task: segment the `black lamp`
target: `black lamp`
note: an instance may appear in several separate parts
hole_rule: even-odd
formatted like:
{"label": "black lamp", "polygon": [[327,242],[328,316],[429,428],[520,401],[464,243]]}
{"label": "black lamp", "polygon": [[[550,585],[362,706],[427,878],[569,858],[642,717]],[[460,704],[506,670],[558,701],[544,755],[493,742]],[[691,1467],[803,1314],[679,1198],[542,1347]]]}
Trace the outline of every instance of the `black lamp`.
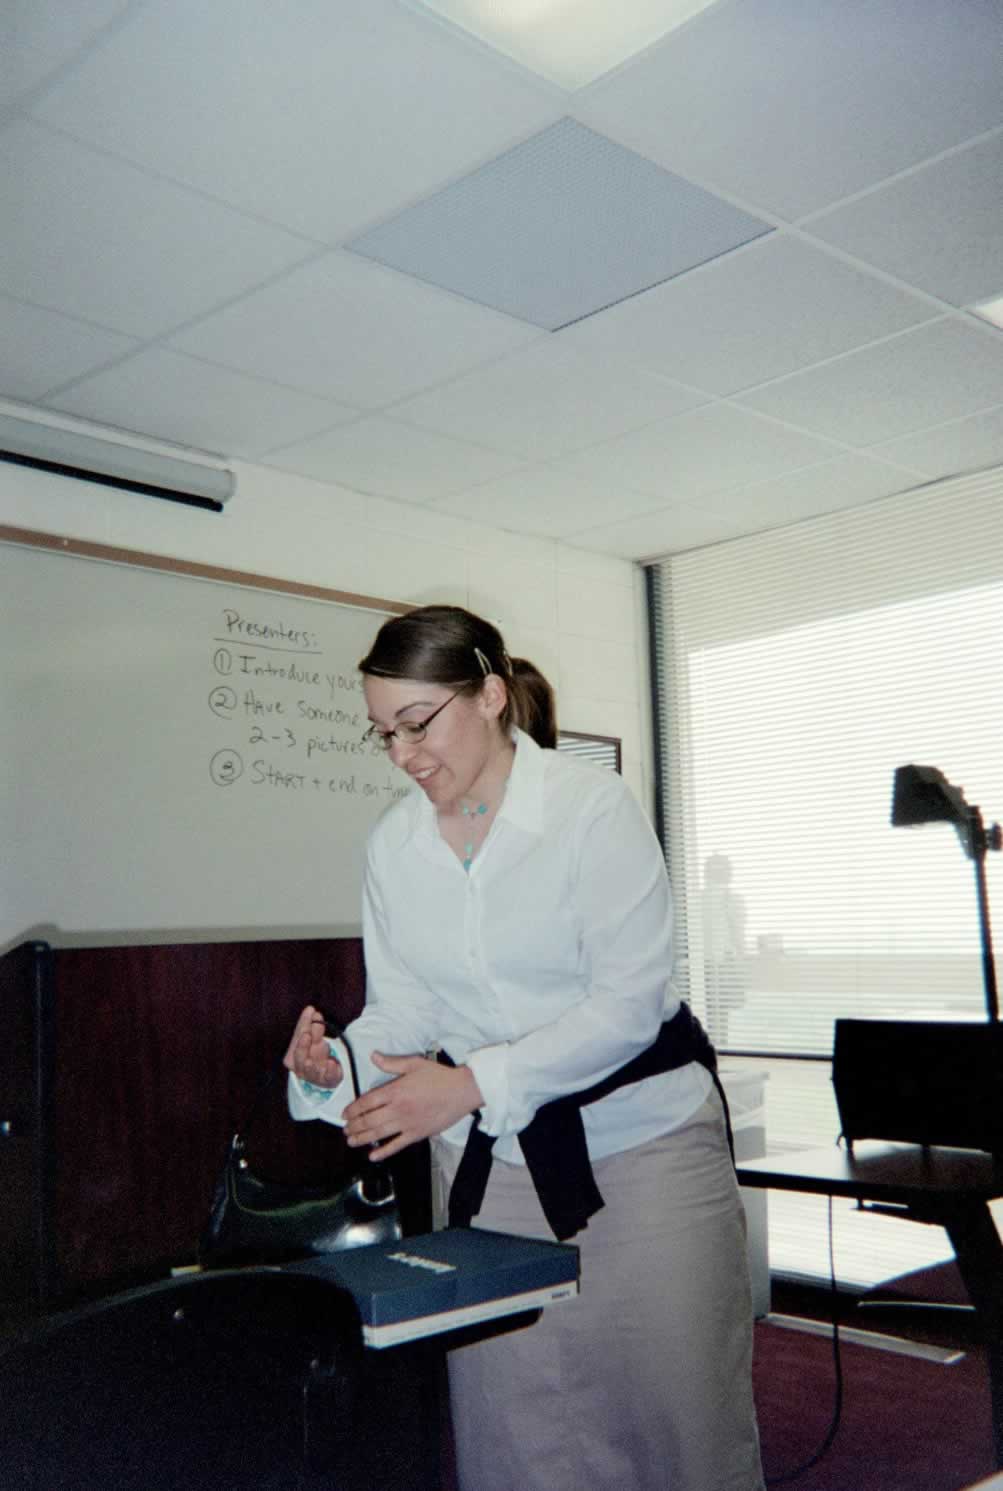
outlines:
{"label": "black lamp", "polygon": [[1003,1164],[1003,1026],[1000,1022],[985,877],[986,851],[1000,849],[1003,838],[999,824],[985,829],[979,808],[966,803],[962,790],[950,784],[937,768],[908,764],[895,771],[891,825],[912,826],[943,821],[955,827],[965,853],[975,864],[987,1023],[855,1018],[835,1020],[832,1077],[843,1136],[852,1150],[854,1139],[869,1139],[988,1150]]}
{"label": "black lamp", "polygon": [[917,826],[924,823],[945,821],[951,823],[958,833],[964,852],[974,862],[979,915],[984,986],[987,1014],[991,1023],[999,1020],[998,999],[985,874],[986,850],[1001,850],[1003,835],[998,822],[986,830],[979,807],[966,804],[962,789],[950,784],[937,768],[910,764],[898,767],[895,772],[891,821],[893,826]]}

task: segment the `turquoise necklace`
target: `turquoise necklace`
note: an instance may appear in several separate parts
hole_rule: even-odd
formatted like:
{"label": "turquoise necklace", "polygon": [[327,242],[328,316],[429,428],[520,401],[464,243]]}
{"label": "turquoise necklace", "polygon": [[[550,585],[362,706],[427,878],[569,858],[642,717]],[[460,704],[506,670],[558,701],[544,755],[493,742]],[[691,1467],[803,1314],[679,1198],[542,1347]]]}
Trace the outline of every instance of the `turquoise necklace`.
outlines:
{"label": "turquoise necklace", "polygon": [[488,807],[486,803],[482,802],[474,806],[465,803],[461,805],[461,815],[472,821],[467,825],[470,836],[470,841],[464,844],[463,868],[469,872],[473,859],[475,847],[473,832],[475,826],[484,827],[476,821],[488,813]]}

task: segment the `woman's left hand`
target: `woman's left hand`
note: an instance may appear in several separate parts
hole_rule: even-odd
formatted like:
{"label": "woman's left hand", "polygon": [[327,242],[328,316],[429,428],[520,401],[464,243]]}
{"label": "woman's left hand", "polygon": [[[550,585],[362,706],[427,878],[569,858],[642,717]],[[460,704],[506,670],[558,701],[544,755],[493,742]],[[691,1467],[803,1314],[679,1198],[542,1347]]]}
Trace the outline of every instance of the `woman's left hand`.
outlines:
{"label": "woman's left hand", "polygon": [[374,1145],[370,1158],[381,1160],[392,1156],[411,1144],[440,1133],[482,1105],[483,1099],[472,1070],[467,1066],[447,1067],[421,1056],[386,1056],[374,1052],[372,1064],[395,1079],[364,1094],[345,1109],[345,1134],[351,1146]]}

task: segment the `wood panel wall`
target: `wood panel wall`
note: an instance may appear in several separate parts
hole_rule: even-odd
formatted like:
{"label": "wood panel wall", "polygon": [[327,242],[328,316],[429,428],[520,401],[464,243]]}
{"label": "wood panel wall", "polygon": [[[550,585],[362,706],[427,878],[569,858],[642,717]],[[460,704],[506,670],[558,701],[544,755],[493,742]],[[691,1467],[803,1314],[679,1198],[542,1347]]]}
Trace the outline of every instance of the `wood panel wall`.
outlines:
{"label": "wood panel wall", "polygon": [[[339,1131],[321,1123],[293,1124],[286,1113],[283,1075],[277,1067],[303,1003],[316,1003],[341,1023],[348,1023],[364,1003],[364,969],[360,939],[336,939],[67,949],[28,944],[0,959],[0,1049],[12,1128],[0,1144],[0,1177],[13,1205],[4,1224],[8,1255],[20,1260],[2,1291],[9,1304],[31,1297],[39,1308],[162,1275],[170,1266],[191,1262],[229,1139],[251,1111],[268,1071],[276,1072],[249,1137],[252,1164],[265,1174],[285,1179],[349,1178],[355,1162]],[[427,1152],[413,1155],[399,1170],[409,1231],[427,1228]]]}

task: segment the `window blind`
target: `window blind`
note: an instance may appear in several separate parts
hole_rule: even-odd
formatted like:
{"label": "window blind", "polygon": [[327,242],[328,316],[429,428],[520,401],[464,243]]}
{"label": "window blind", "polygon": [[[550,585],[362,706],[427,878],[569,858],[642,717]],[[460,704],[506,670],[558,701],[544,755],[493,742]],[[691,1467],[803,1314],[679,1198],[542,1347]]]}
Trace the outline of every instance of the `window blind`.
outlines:
{"label": "window blind", "polygon": [[617,772],[621,771],[621,742],[619,738],[593,735],[585,733],[561,731],[558,738],[558,750],[576,756],[581,759]]}
{"label": "window blind", "polygon": [[[985,1018],[975,873],[949,824],[892,829],[890,817],[894,768],[906,763],[936,766],[992,824],[1003,815],[1003,713],[998,682],[1003,643],[1003,467],[769,532],[670,557],[649,568],[660,824],[676,895],[679,936],[675,978],[721,1050],[747,1054],[768,1073],[767,1141],[771,1149],[819,1143],[839,1129],[826,1068],[821,1081],[789,1089],[797,1058],[829,1059],[836,1016]],[[991,908],[1000,901],[1001,855],[989,856],[986,868]]]}

